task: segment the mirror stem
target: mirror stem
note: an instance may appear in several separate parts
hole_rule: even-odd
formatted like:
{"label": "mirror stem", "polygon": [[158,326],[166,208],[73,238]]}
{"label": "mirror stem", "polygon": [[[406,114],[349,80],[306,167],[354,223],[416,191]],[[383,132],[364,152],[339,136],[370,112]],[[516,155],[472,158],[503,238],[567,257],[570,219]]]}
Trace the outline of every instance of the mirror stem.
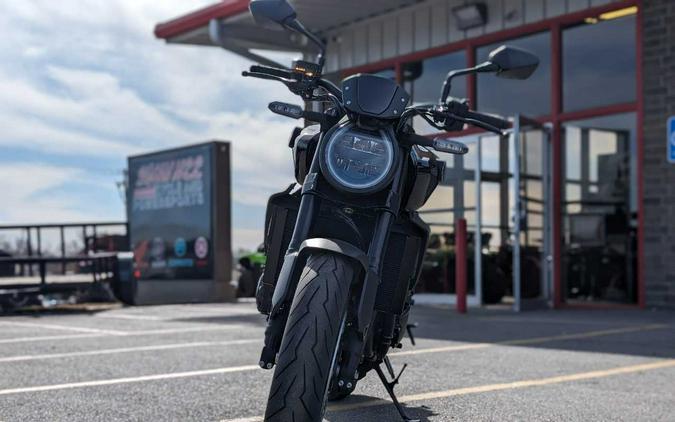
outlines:
{"label": "mirror stem", "polygon": [[499,66],[493,63],[489,62],[484,62],[474,67],[470,68],[455,70],[449,72],[443,85],[440,101],[441,104],[445,104],[450,92],[452,79],[456,77],[468,74],[488,72],[494,72],[499,70]]}
{"label": "mirror stem", "polygon": [[319,47],[319,54],[317,58],[318,63],[321,69],[323,69],[325,62],[325,58],[326,46],[321,39],[314,34],[310,31],[306,29],[302,23],[298,19],[294,19],[287,23],[286,22],[286,26],[291,29],[302,34]]}

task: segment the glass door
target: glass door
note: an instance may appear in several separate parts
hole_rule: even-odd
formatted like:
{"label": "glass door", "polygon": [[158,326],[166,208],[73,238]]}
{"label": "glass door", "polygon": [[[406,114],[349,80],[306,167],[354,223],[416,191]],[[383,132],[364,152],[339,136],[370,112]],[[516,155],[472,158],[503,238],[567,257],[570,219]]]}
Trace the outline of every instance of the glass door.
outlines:
{"label": "glass door", "polygon": [[515,120],[511,138],[513,163],[514,205],[512,211],[513,228],[512,239],[513,250],[512,255],[512,266],[514,310],[518,311],[527,309],[548,307],[551,298],[552,286],[552,196],[550,129],[537,122],[518,115]]}
{"label": "glass door", "polygon": [[455,290],[455,223],[462,218],[467,221],[468,283],[468,304],[473,305],[508,303],[518,310],[547,305],[551,292],[551,221],[550,134],[547,128],[524,117],[517,117],[510,135],[502,136],[487,133],[456,139],[469,146],[469,152],[464,157],[438,153],[439,158],[445,160],[447,168],[444,179],[427,203],[420,211],[421,217],[430,225],[431,235],[417,292],[427,298],[432,294],[436,294],[430,302],[453,303]]}
{"label": "glass door", "polygon": [[468,303],[474,306],[480,304],[480,276],[475,270],[476,266],[474,250],[478,205],[477,198],[476,175],[478,160],[477,146],[480,138],[476,136],[469,136],[455,139],[469,146],[469,152],[462,156],[435,152],[439,159],[447,162],[444,178],[426,204],[419,212],[423,220],[430,226],[431,234],[423,265],[422,273],[416,289],[416,298],[425,302],[453,304],[455,300],[455,222],[462,218],[467,220],[469,260],[467,267],[468,285]]}
{"label": "glass door", "polygon": [[567,303],[614,303],[633,304],[637,302],[637,170],[636,119],[634,113],[628,113],[566,123],[564,127],[563,147],[563,192],[562,279],[564,298]]}

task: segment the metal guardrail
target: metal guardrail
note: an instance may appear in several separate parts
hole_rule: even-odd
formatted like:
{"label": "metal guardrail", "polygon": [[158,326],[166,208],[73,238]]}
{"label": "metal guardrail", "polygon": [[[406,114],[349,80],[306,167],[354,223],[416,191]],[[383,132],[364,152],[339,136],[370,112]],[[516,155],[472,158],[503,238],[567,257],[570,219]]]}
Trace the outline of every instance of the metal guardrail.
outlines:
{"label": "metal guardrail", "polygon": [[[83,245],[83,250],[77,255],[87,255],[92,252],[96,252],[104,248],[99,246],[100,236],[100,228],[109,227],[115,227],[124,228],[124,234],[120,235],[123,239],[120,251],[128,251],[130,247],[128,235],[128,223],[124,221],[106,221],[102,222],[64,223],[0,225],[0,233],[15,230],[22,230],[25,234],[25,258],[42,257],[43,253],[42,242],[43,229],[59,229],[60,245],[60,255],[62,267],[61,271],[64,275],[66,271],[66,265],[69,261],[70,257],[66,257],[66,229],[80,228]],[[21,275],[25,275],[24,267],[28,261],[20,262],[21,268]],[[31,265],[28,268],[28,274],[33,276],[33,269]],[[34,236],[36,245],[33,241]],[[114,248],[116,252],[118,248]]]}
{"label": "metal guardrail", "polygon": [[[33,277],[18,276],[0,277],[0,293],[14,292],[27,289],[44,288],[48,286],[50,291],[58,290],[59,285],[64,289],[68,289],[75,285],[80,284],[116,281],[119,275],[117,255],[113,253],[103,253],[85,256],[71,257],[0,257],[0,265],[15,266],[19,265],[38,266],[39,282],[33,282]],[[47,264],[59,264],[64,265],[69,263],[79,263],[78,269],[83,271],[76,274],[60,275],[61,281],[52,283],[48,282]],[[76,276],[82,276],[75,280]]]}

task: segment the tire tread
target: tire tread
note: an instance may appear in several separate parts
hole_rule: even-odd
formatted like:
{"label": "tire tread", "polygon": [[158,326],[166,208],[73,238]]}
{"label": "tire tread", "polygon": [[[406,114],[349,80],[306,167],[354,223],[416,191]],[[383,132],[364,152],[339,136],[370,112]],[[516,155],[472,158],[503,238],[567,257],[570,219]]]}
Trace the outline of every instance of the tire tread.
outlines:
{"label": "tire tread", "polygon": [[300,278],[290,312],[270,390],[265,421],[278,422],[284,421],[309,422],[320,421],[323,404],[324,391],[339,330],[340,318],[345,310],[349,289],[354,273],[352,265],[346,258],[328,253],[310,255]]}

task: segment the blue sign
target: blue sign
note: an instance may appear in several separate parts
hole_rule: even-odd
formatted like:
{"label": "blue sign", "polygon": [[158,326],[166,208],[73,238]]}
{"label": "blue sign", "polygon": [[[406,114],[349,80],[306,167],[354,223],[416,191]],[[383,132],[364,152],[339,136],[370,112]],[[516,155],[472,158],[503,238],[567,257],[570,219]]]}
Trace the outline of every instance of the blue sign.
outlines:
{"label": "blue sign", "polygon": [[667,125],[667,131],[668,153],[668,161],[675,164],[675,116],[671,116],[668,120]]}
{"label": "blue sign", "polygon": [[177,257],[182,257],[186,254],[187,250],[187,245],[185,239],[179,237],[175,240],[174,245],[174,252]]}

